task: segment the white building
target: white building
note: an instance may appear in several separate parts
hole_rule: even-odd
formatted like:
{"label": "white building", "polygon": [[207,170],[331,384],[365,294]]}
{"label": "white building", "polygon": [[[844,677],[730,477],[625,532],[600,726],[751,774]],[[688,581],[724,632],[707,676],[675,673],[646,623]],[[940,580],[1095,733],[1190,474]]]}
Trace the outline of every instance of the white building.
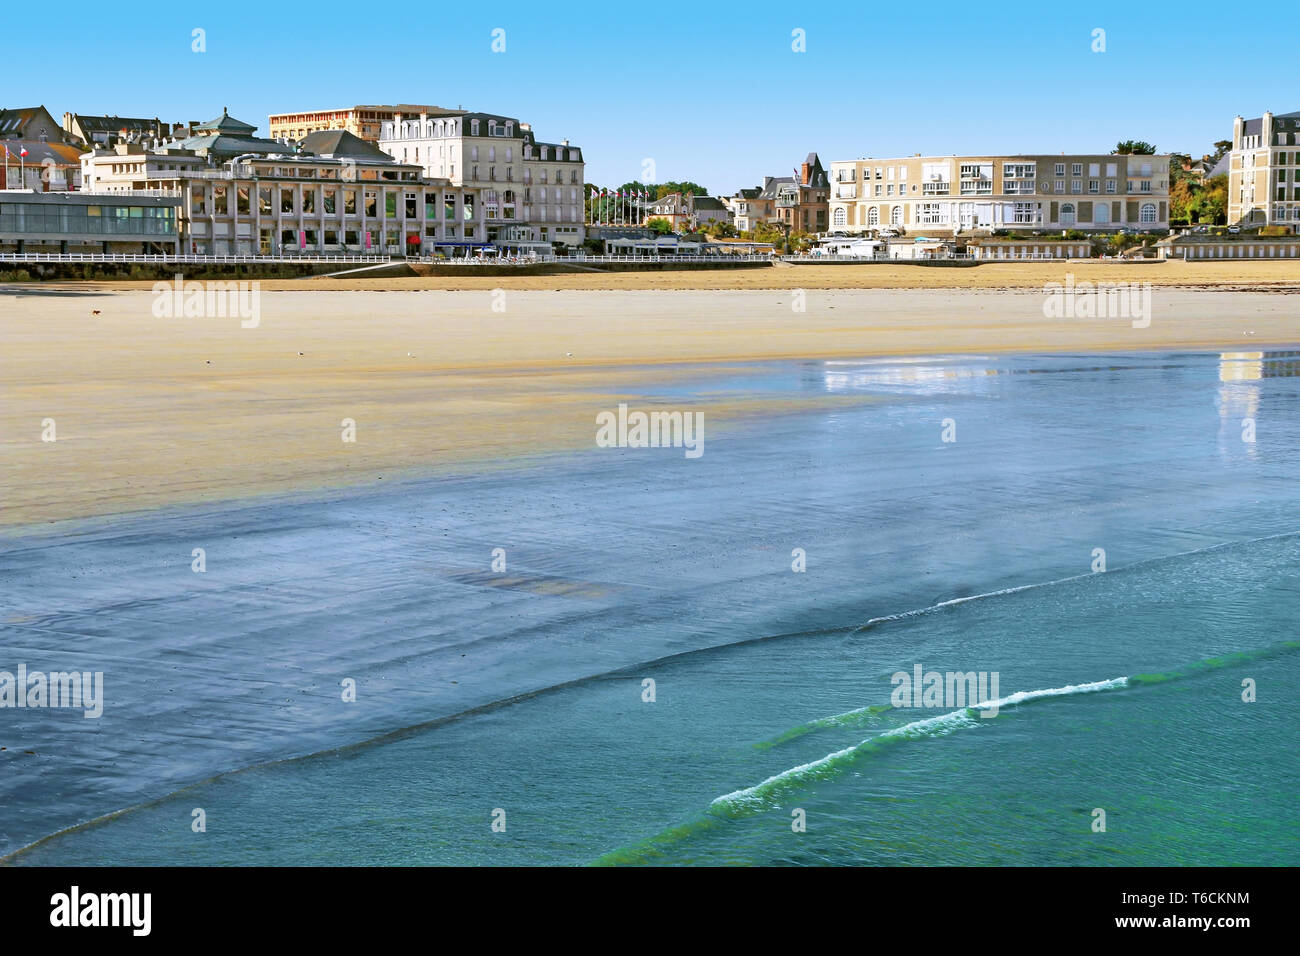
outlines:
{"label": "white building", "polygon": [[426,176],[420,166],[399,163],[371,144],[343,130],[311,133],[299,144],[280,144],[255,138],[248,126],[225,116],[198,128],[199,135],[154,151],[132,143],[90,153],[81,159],[87,191],[180,197],[180,251],[203,255],[463,254],[486,245],[483,207],[476,189]]}
{"label": "white building", "polygon": [[413,115],[396,114],[391,122],[383,123],[378,146],[400,163],[422,166],[425,176],[447,180],[457,186],[473,187],[481,192],[487,239],[503,248],[545,247],[548,251],[553,242],[579,246],[585,237],[584,204],[585,163],[580,149],[565,142],[544,144],[536,139],[530,126],[508,116],[443,109]]}

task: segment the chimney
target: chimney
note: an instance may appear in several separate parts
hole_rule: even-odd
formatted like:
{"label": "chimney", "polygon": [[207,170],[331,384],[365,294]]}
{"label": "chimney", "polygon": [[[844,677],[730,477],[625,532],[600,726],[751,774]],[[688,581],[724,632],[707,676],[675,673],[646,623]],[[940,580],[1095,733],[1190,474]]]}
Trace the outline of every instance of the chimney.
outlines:
{"label": "chimney", "polygon": [[801,183],[804,185],[809,185],[810,181],[811,168],[809,164],[805,162],[801,166]]}

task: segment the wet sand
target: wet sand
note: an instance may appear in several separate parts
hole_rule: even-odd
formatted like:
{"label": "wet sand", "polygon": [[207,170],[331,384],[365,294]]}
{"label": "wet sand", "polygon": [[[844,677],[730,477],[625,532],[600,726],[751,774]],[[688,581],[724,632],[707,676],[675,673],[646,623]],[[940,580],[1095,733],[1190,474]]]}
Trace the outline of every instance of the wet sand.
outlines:
{"label": "wet sand", "polygon": [[[259,327],[242,329],[237,318],[156,318],[148,290],[97,292],[32,286],[0,288],[0,465],[5,475],[0,527],[281,493],[361,486],[419,473],[468,473],[524,456],[592,447],[596,413],[678,381],[688,383],[712,364],[775,359],[959,353],[1136,350],[1171,348],[1250,350],[1297,341],[1297,300],[1286,294],[1156,289],[1150,328],[1133,328],[1129,319],[1045,319],[1042,292],[850,290],[806,289],[803,312],[793,311],[799,293],[788,291],[504,291],[508,280],[486,277],[484,292],[262,292]],[[799,397],[766,404],[709,394],[701,400],[713,433],[738,420],[798,409]],[[1193,267],[1240,284],[1252,268],[1274,277],[1297,271],[1291,263],[1241,263],[1225,273],[1214,264]],[[968,270],[903,270],[959,280],[1005,276],[1005,266]],[[1156,282],[1158,266],[1111,266]],[[761,270],[765,275],[817,278],[802,268]],[[694,280],[687,273],[652,276],[656,284]],[[343,419],[356,421],[356,442],[342,441]],[[41,441],[47,418],[53,420],[57,441]],[[1017,266],[1026,281],[1040,267]]]}

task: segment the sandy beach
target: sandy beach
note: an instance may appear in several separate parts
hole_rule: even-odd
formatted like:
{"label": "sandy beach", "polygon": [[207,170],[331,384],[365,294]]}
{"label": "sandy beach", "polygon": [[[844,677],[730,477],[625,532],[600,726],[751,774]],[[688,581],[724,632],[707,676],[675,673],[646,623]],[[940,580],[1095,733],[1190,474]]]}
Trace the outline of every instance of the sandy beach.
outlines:
{"label": "sandy beach", "polygon": [[[1278,294],[1155,288],[1150,327],[1136,329],[1128,319],[1046,319],[1040,291],[843,289],[671,291],[672,284],[698,282],[697,273],[649,276],[660,291],[567,292],[554,277],[549,292],[515,288],[539,280],[483,278],[481,291],[316,291],[321,282],[265,283],[257,328],[241,328],[237,318],[157,318],[148,289],[97,290],[27,286],[0,288],[0,449],[6,481],[0,526],[11,527],[178,504],[209,503],[264,493],[360,486],[427,470],[460,473],[524,455],[592,446],[596,413],[720,363],[915,354],[1185,349],[1244,350],[1291,345],[1299,338],[1295,299]],[[1154,282],[1174,272],[1231,284],[1300,274],[1294,263],[1127,266],[1071,265],[1080,281],[1095,267]],[[1066,269],[1049,264],[957,270],[900,269],[899,277],[1036,285]],[[710,274],[710,283],[821,279],[821,273],[882,279],[894,273],[821,267]],[[713,431],[733,421],[795,409],[797,397],[776,407],[717,395],[702,405]],[[356,421],[356,442],[342,441],[343,419]],[[56,441],[42,441],[46,420],[53,420]],[[597,277],[590,282],[646,280],[641,277]]]}
{"label": "sandy beach", "polygon": [[[1064,282],[1069,274],[1078,281],[1149,283],[1154,286],[1247,291],[1300,292],[1300,260],[1167,261],[1151,260],[1093,260],[982,263],[974,267],[931,267],[892,263],[868,264],[848,263],[684,271],[580,272],[564,275],[487,275],[477,267],[461,267],[454,275],[422,278],[307,278],[262,281],[263,290],[380,291],[480,290],[565,291],[835,289],[961,289],[965,290],[1040,289],[1047,282]],[[57,288],[84,290],[149,289],[152,281],[98,280],[57,284]]]}

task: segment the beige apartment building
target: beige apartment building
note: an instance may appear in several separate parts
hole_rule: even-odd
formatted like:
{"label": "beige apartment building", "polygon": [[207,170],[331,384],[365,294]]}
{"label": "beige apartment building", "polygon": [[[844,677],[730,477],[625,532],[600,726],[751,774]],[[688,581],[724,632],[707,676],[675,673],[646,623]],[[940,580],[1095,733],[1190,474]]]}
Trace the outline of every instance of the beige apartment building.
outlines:
{"label": "beige apartment building", "polygon": [[502,115],[452,110],[424,111],[397,114],[383,125],[378,146],[400,163],[420,164],[427,176],[446,179],[455,184],[481,191],[488,239],[501,246],[549,248],[555,242],[579,246],[585,238],[585,163],[581,149],[564,140],[558,143],[540,142],[529,124]]}
{"label": "beige apartment building", "polygon": [[1228,209],[1228,222],[1250,226],[1283,225],[1300,228],[1300,112],[1276,115],[1266,111],[1261,117],[1246,120],[1239,116],[1234,121],[1233,148],[1230,154]]}
{"label": "beige apartment building", "polygon": [[[418,165],[398,163],[375,146],[343,130],[311,133],[294,147],[257,139],[248,125],[225,123],[234,131],[221,134],[221,154],[186,146],[207,143],[214,137],[199,137],[152,151],[139,144],[123,144],[82,157],[85,189],[104,194],[175,196],[181,198],[179,232],[181,252],[204,255],[226,255],[465,254],[486,244],[482,209],[477,190],[426,176]],[[226,150],[238,154],[224,160]]]}
{"label": "beige apartment building", "polygon": [[1169,225],[1168,155],[953,156],[924,158],[920,154],[905,158],[838,161],[831,164],[830,230],[859,233],[885,228],[937,235],[996,231],[1114,231],[1123,227],[1139,230],[1166,230]]}
{"label": "beige apartment building", "polygon": [[425,111],[432,114],[441,112],[440,107],[415,105],[359,105],[346,108],[277,114],[268,116],[270,136],[273,140],[285,139],[300,140],[313,132],[321,131],[344,130],[364,140],[378,142],[383,123],[391,121],[397,113],[412,115]]}

